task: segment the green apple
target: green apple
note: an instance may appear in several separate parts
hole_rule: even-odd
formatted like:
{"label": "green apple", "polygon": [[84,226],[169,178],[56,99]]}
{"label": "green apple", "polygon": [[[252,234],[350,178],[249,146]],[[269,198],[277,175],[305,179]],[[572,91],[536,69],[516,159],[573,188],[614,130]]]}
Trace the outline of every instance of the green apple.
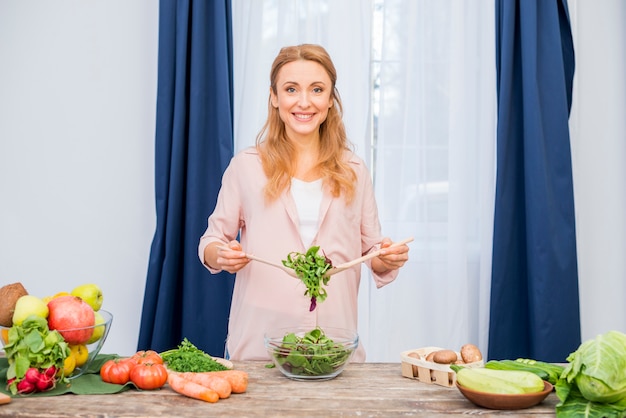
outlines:
{"label": "green apple", "polygon": [[99,340],[103,336],[105,329],[105,324],[104,326],[105,321],[103,317],[99,312],[96,311],[94,312],[95,318],[94,330],[91,338],[87,341],[87,345],[91,344]]}
{"label": "green apple", "polygon": [[21,325],[28,316],[35,315],[44,319],[48,317],[49,311],[47,304],[40,298],[33,295],[24,295],[19,298],[16,303],[13,314],[12,321],[14,325]]}
{"label": "green apple", "polygon": [[103,295],[100,287],[95,284],[84,284],[77,287],[72,290],[71,295],[79,297],[92,307],[94,311],[98,311],[101,307],[103,302]]}

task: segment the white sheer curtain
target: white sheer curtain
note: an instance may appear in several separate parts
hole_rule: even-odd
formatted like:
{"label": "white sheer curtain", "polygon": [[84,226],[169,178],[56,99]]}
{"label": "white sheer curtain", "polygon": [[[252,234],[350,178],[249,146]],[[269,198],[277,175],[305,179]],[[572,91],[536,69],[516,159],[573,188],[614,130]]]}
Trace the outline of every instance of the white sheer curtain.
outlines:
{"label": "white sheer curtain", "polygon": [[339,74],[338,88],[342,96],[348,132],[358,151],[372,166],[384,234],[398,240],[413,235],[410,260],[394,283],[377,291],[365,274],[360,295],[359,332],[368,354],[368,361],[399,361],[401,350],[434,345],[456,349],[468,341],[477,344],[486,352],[491,260],[491,236],[493,215],[495,127],[494,0],[481,0],[470,5],[461,0],[233,0],[235,93],[235,132],[236,150],[251,145],[266,116],[269,69],[272,61],[281,46],[307,42],[324,44],[333,58]]}
{"label": "white sheer curtain", "polygon": [[371,5],[367,0],[232,0],[233,15],[234,87],[235,149],[239,150],[253,144],[257,134],[266,120],[269,89],[269,74],[271,65],[281,46],[314,43],[324,46],[330,54],[338,73],[338,86],[344,109],[344,119],[349,137],[362,157],[366,157],[369,131],[370,77],[370,33]]}
{"label": "white sheer curtain", "polygon": [[368,361],[397,360],[399,351],[433,345],[457,350],[467,341],[478,345],[487,354],[495,160],[495,119],[494,2],[490,0],[469,3],[463,0],[378,0],[384,9],[382,39],[376,47],[380,52],[378,129],[375,144],[375,182],[382,224],[386,235],[399,238],[412,235],[417,239],[411,246],[411,258],[394,285],[369,292],[369,329],[361,332],[369,338]]}
{"label": "white sheer curtain", "polygon": [[626,132],[626,3],[622,0],[607,0],[600,2],[591,2],[580,0],[568,0],[576,57],[576,67],[570,128],[574,182],[582,337],[583,341],[593,338],[610,330],[626,331],[626,305],[623,301],[626,294],[626,257],[626,216]]}

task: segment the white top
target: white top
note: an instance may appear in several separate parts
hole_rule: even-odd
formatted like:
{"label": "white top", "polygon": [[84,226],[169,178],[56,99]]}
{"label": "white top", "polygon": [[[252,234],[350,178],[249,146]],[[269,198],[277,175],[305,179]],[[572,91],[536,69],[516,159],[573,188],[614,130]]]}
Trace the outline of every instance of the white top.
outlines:
{"label": "white top", "polygon": [[311,182],[306,182],[292,177],[291,192],[298,211],[300,235],[307,249],[311,244],[318,230],[319,216],[319,210],[322,198],[322,178]]}

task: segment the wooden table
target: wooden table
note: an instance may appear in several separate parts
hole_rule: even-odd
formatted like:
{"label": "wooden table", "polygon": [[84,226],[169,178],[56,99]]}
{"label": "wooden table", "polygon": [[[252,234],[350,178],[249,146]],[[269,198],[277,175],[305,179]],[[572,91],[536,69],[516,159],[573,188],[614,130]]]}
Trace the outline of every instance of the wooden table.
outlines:
{"label": "wooden table", "polygon": [[232,394],[230,398],[211,404],[181,396],[167,387],[154,391],[129,390],[115,395],[66,395],[38,398],[15,398],[8,404],[0,405],[0,417],[33,417],[37,418],[60,417],[228,417],[379,417],[412,416],[429,418],[468,415],[476,416],[535,417],[555,416],[555,409],[558,399],[553,392],[539,405],[529,409],[513,411],[494,411],[475,406],[463,397],[457,389],[428,384],[402,377],[400,363],[374,363],[350,364],[343,373],[333,380],[319,382],[311,381],[304,382],[287,379],[276,369],[267,369],[264,362],[235,362],[235,368],[249,372],[249,390],[243,394]]}

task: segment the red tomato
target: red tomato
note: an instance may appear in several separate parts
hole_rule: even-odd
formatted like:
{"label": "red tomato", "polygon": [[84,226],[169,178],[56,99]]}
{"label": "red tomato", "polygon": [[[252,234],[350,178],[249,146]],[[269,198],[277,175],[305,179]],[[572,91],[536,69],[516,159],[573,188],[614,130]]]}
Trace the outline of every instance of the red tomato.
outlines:
{"label": "red tomato", "polygon": [[138,364],[130,371],[130,379],[139,389],[148,390],[156,389],[161,387],[166,383],[168,376],[167,370],[164,365],[160,364],[144,363],[142,364]]}
{"label": "red tomato", "polygon": [[150,363],[153,364],[163,364],[163,361],[160,355],[156,351],[152,350],[142,350],[134,354],[131,358],[138,364]]}
{"label": "red tomato", "polygon": [[130,378],[130,371],[134,368],[136,364],[128,358],[118,358],[106,361],[101,367],[100,372],[101,377],[104,382],[118,384],[125,384],[129,382]]}

